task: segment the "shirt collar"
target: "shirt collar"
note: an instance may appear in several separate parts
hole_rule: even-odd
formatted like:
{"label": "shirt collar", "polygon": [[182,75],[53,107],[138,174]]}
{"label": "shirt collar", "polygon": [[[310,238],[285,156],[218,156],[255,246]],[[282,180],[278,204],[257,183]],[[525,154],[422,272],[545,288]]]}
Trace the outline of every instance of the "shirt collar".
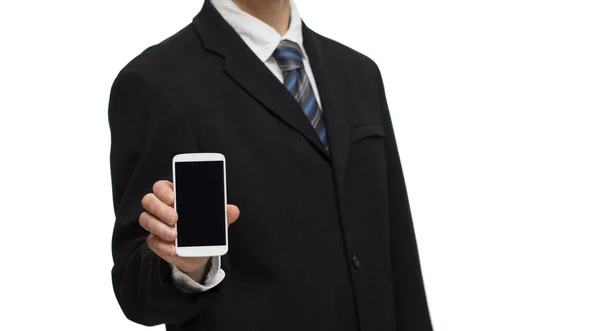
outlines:
{"label": "shirt collar", "polygon": [[290,22],[287,32],[282,36],[272,27],[255,17],[243,11],[231,0],[210,0],[213,5],[225,20],[239,34],[242,39],[262,62],[266,62],[272,55],[281,41],[285,39],[295,42],[301,47],[303,59],[307,57],[303,46],[302,23],[298,10],[294,2],[290,0],[291,13]]}

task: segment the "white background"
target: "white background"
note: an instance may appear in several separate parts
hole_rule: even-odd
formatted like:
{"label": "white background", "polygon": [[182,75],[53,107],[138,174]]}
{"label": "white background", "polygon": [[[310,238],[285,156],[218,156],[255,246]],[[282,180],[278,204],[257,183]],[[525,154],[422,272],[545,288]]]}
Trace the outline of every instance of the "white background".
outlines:
{"label": "white background", "polygon": [[[434,329],[463,331],[500,330],[600,330],[600,5],[598,1],[569,0],[438,1],[323,1],[297,0],[300,11],[308,26],[375,59],[383,73],[410,197]],[[112,291],[110,242],[113,223],[109,162],[110,138],[107,117],[108,89],[119,70],[135,55],[186,26],[201,7],[203,1],[109,0],[105,1],[2,1],[0,8],[0,117],[2,231],[0,237],[2,264],[0,275],[1,330],[142,330],[122,315]]]}

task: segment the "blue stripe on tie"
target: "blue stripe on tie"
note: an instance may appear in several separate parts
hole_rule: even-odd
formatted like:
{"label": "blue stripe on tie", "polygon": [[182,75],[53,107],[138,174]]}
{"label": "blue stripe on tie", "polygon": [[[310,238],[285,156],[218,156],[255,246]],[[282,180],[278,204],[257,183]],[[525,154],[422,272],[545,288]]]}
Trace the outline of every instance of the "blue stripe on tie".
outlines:
{"label": "blue stripe on tie", "polygon": [[291,92],[293,87],[296,85],[299,76],[297,71],[296,70],[289,72],[289,75],[293,75],[293,76],[285,85],[286,89]]}
{"label": "blue stripe on tie", "polygon": [[325,142],[325,138],[324,140],[326,131],[323,126],[323,130],[322,131],[321,129],[321,132],[319,134],[320,139],[324,144]]}
{"label": "blue stripe on tie", "polygon": [[315,94],[310,92],[309,97],[304,107],[304,111],[307,116],[307,117],[311,118],[314,111],[313,106],[316,101]]}
{"label": "blue stripe on tie", "polygon": [[285,50],[278,53],[277,56],[282,58],[284,59],[288,59],[292,58],[292,57],[297,59],[297,61],[302,61],[302,57],[297,53],[293,51],[289,51]]}

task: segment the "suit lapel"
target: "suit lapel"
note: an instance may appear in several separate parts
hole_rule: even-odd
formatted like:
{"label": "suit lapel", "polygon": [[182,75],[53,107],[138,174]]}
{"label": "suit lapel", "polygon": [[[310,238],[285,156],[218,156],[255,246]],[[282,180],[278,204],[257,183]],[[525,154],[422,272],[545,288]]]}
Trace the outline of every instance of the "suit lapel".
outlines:
{"label": "suit lapel", "polygon": [[340,181],[343,177],[349,146],[349,121],[347,111],[349,105],[347,97],[342,89],[342,85],[331,66],[336,63],[336,59],[330,59],[323,43],[314,32],[303,24],[303,33],[304,47],[309,57],[311,68],[314,74],[322,105],[327,131],[330,146],[331,156],[333,160],[333,166],[337,171]]}
{"label": "suit lapel", "polygon": [[238,85],[259,102],[274,115],[307,139],[320,154],[329,159],[329,155],[325,150],[317,134],[295,99],[251,50],[228,23],[221,17],[210,1],[206,1],[200,13],[194,18],[193,25],[199,34],[206,48],[224,58],[224,70]]}

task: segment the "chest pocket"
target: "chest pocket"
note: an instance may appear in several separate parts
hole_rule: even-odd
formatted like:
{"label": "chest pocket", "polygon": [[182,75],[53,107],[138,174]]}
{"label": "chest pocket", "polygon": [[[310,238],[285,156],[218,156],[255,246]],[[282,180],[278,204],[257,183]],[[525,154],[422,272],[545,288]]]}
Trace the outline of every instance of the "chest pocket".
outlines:
{"label": "chest pocket", "polygon": [[378,124],[368,124],[362,125],[357,127],[351,128],[349,134],[350,144],[352,145],[357,143],[363,140],[371,138],[377,138],[377,137],[381,138],[385,137],[384,131],[382,126]]}

